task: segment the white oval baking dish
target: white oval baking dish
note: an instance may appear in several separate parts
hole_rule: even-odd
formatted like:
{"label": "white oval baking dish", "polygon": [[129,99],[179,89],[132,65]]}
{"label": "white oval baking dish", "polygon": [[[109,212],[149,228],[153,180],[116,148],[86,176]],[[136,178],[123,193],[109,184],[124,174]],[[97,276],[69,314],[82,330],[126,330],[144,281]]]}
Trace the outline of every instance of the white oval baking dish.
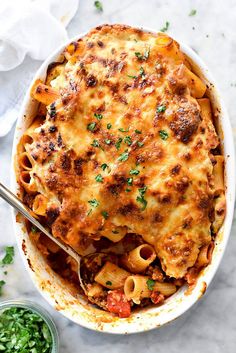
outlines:
{"label": "white oval baking dish", "polygon": [[[166,301],[164,305],[157,307],[148,308],[132,313],[131,317],[126,319],[120,319],[109,313],[100,310],[88,304],[79,296],[76,298],[70,294],[65,284],[49,267],[42,256],[29,239],[22,221],[16,220],[16,214],[14,213],[15,232],[18,245],[23,257],[24,262],[33,281],[39,291],[51,305],[69,319],[85,327],[95,330],[104,332],[122,334],[135,333],[145,331],[159,327],[177,318],[187,310],[204,294],[206,289],[209,285],[221,261],[230,233],[234,209],[235,187],[235,162],[232,132],[229,119],[223,102],[218,92],[213,79],[207,67],[195,52],[188,46],[180,43],[181,49],[189,58],[193,65],[196,72],[208,82],[209,94],[214,102],[214,108],[219,118],[219,129],[226,162],[225,167],[226,193],[227,209],[225,221],[217,237],[211,264],[202,272],[198,280],[195,288],[190,292],[184,287]],[[16,178],[14,158],[18,141],[20,137],[30,123],[35,109],[35,103],[30,96],[30,87],[26,95],[19,115],[15,132],[13,151],[11,177],[12,175],[12,190],[16,193],[18,189]],[[32,83],[39,78],[44,79],[49,64],[56,61],[66,45],[86,34],[83,34],[77,36],[54,52],[40,67],[35,76]],[[144,28],[144,30],[154,32],[156,31]]]}

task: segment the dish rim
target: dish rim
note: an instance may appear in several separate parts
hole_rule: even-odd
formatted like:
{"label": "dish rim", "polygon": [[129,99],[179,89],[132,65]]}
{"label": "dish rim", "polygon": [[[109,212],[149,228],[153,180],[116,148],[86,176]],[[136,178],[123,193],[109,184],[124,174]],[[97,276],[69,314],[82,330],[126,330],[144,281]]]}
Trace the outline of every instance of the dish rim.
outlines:
{"label": "dish rim", "polygon": [[[117,320],[121,322],[117,325],[112,322],[100,326],[88,318],[84,319],[82,317],[73,317],[72,312],[69,314],[70,309],[64,310],[59,310],[65,317],[82,326],[96,331],[120,334],[129,334],[147,331],[164,325],[176,319],[193,306],[204,293],[206,288],[211,282],[221,262],[230,234],[233,219],[235,195],[235,185],[234,180],[236,179],[234,146],[232,130],[229,118],[222,97],[219,93],[218,87],[207,66],[199,56],[187,45],[180,41],[176,41],[180,44],[180,49],[188,56],[199,69],[203,76],[214,86],[214,93],[213,95],[216,99],[221,111],[220,126],[224,135],[221,139],[221,143],[224,145],[224,149],[226,177],[226,191],[227,207],[225,220],[220,232],[222,232],[221,240],[219,242],[220,250],[215,256],[211,264],[207,266],[207,270],[198,279],[197,284],[192,293],[185,297],[184,303],[180,302],[172,311],[159,310],[161,307],[153,307],[146,309],[144,317],[149,322],[138,322],[140,317],[136,314],[132,316],[132,320],[122,319]],[[60,55],[68,44],[79,39],[88,34],[91,29],[87,30],[89,31],[77,35],[70,39],[63,45],[54,51],[41,65],[35,74],[27,91],[18,117],[14,136],[12,154],[11,179],[11,186],[13,191],[17,193],[18,187],[15,169],[15,161],[16,148],[19,141],[19,130],[22,128],[24,115],[31,100],[30,95],[31,88],[36,79],[44,77],[49,64],[56,60]],[[35,286],[41,295],[55,308],[55,301],[50,294],[41,288],[29,266],[27,259],[22,250],[22,245],[18,234],[22,233],[22,237],[27,236],[27,232],[20,228],[16,221],[16,212],[13,211],[14,232],[16,236],[17,243],[25,265]],[[139,29],[156,34],[160,32],[146,27],[130,27]],[[176,301],[173,296],[169,299]],[[142,317],[143,311],[139,312]],[[156,311],[156,315],[151,314]],[[150,317],[146,314],[151,313]]]}

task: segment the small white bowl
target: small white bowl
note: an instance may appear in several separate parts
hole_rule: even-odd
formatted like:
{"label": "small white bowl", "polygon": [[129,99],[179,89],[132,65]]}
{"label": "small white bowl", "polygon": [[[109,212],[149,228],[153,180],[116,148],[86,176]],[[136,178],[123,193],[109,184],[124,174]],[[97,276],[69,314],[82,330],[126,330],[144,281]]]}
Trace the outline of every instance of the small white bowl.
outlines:
{"label": "small white bowl", "polygon": [[[16,221],[16,214],[14,214],[15,233],[19,248],[23,256],[24,262],[33,281],[39,291],[51,305],[69,319],[85,327],[95,330],[109,333],[124,334],[135,333],[145,331],[159,327],[175,319],[181,315],[193,305],[205,292],[217,270],[222,258],[229,236],[233,217],[235,193],[235,161],[232,131],[227,113],[223,102],[218,92],[214,81],[207,67],[195,52],[188,46],[180,43],[181,49],[189,58],[192,63],[197,74],[208,82],[209,94],[213,102],[213,108],[218,117],[222,146],[224,151],[225,159],[226,198],[227,206],[226,217],[222,227],[216,239],[214,252],[211,264],[206,268],[202,272],[198,279],[197,284],[191,292],[185,287],[181,288],[178,292],[166,300],[162,306],[148,308],[138,311],[132,313],[131,317],[124,319],[120,319],[107,312],[98,309],[84,301],[80,296],[75,297],[71,295],[64,281],[51,270],[40,253],[30,241],[22,221]],[[12,175],[12,190],[16,193],[18,189],[16,178],[14,158],[16,151],[16,147],[22,134],[29,125],[36,109],[36,104],[30,97],[30,87],[26,95],[19,115],[15,132],[13,151],[11,177]],[[71,42],[81,38],[84,34],[77,36],[71,40],[64,46],[55,51],[40,67],[35,76],[32,83],[39,78],[44,79],[46,75],[48,65],[58,59],[65,46]],[[144,30],[157,33],[153,30],[141,28]]]}

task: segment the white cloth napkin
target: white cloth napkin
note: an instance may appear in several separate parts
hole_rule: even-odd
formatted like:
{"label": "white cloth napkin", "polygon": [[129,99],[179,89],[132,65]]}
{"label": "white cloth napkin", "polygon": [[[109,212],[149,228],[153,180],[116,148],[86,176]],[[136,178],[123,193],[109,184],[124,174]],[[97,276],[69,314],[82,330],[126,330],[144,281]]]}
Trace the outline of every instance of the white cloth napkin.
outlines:
{"label": "white cloth napkin", "polygon": [[[55,49],[68,39],[67,32],[65,28],[76,13],[79,0],[0,0],[0,91],[0,136],[3,136],[10,131],[12,125],[17,117],[17,112],[28,84],[35,70],[38,65],[34,65],[32,61],[28,60],[28,65],[23,67],[24,77],[18,69],[12,70],[21,64],[27,55],[36,60],[43,60]],[[16,75],[20,81],[15,82],[12,77],[12,72],[16,72]],[[7,73],[2,71],[13,70]],[[9,84],[9,79],[12,84]]]}

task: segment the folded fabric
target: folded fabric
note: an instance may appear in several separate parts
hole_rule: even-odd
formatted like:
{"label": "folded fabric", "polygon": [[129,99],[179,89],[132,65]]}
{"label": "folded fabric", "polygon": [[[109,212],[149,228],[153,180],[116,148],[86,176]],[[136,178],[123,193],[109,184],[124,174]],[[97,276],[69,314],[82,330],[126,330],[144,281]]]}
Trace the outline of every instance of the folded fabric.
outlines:
{"label": "folded fabric", "polygon": [[[65,27],[66,27],[75,14],[78,7],[79,0],[0,0],[0,104],[0,137],[6,135],[10,130],[18,115],[22,101],[28,86],[32,78],[40,63],[31,59],[43,60],[59,46],[68,39]],[[22,63],[26,55],[27,59]]]}
{"label": "folded fabric", "polygon": [[27,0],[0,0],[0,71],[6,71],[14,68],[22,62],[27,54],[34,59],[43,60],[57,47],[67,39],[67,33],[65,28],[76,12],[78,5],[78,0],[37,0],[33,1]]}

